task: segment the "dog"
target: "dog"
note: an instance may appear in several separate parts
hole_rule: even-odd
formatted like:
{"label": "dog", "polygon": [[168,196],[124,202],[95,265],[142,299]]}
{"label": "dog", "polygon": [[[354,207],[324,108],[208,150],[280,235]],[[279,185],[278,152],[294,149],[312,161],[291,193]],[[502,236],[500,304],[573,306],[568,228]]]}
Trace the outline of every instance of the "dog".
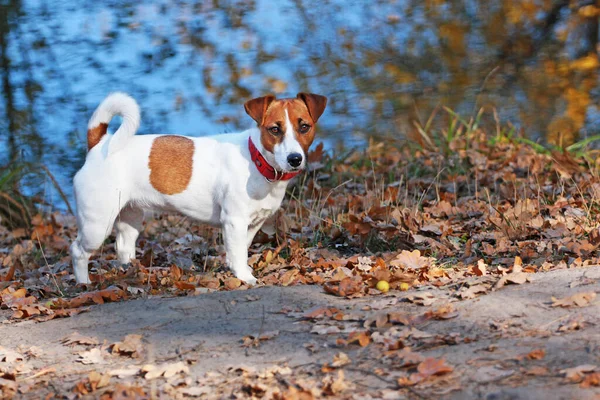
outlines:
{"label": "dog", "polygon": [[[222,228],[228,268],[241,280],[249,284],[257,283],[252,269],[248,264],[248,249],[255,235],[266,220],[275,213],[282,203],[289,181],[306,167],[308,151],[315,137],[315,125],[327,106],[326,96],[309,93],[298,93],[296,98],[277,99],[271,95],[249,100],[244,105],[246,113],[256,122],[256,126],[243,132],[203,137],[191,137],[175,135],[135,135],[140,123],[140,109],[135,100],[124,93],[111,93],[98,107],[89,121],[87,135],[88,152],[83,166],[74,177],[74,188],[78,234],[70,248],[75,278],[81,284],[90,283],[88,264],[91,254],[101,246],[114,227],[116,231],[116,249],[119,262],[126,264],[135,258],[136,241],[142,228],[144,210],[177,211],[195,220]],[[122,123],[113,135],[107,133],[108,124],[115,115],[122,116]]]}

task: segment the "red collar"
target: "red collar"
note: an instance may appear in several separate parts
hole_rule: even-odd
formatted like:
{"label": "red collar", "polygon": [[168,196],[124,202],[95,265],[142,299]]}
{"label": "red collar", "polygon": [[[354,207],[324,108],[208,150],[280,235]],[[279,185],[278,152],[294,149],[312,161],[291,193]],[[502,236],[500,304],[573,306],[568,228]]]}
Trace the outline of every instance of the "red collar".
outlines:
{"label": "red collar", "polygon": [[248,147],[250,152],[251,158],[259,172],[269,181],[290,180],[301,172],[300,170],[291,172],[283,172],[277,171],[274,167],[270,165],[254,144],[251,138],[249,136],[248,143]]}

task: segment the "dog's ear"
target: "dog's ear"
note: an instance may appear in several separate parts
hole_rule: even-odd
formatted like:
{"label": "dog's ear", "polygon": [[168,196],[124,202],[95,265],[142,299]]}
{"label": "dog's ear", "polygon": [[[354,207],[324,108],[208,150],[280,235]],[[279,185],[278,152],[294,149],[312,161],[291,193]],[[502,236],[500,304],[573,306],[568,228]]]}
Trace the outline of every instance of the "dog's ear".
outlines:
{"label": "dog's ear", "polygon": [[246,113],[256,121],[258,125],[261,125],[263,122],[264,115],[269,105],[275,100],[275,96],[271,95],[266,96],[257,98],[247,101],[244,105]]}
{"label": "dog's ear", "polygon": [[316,94],[302,92],[297,94],[297,98],[302,100],[306,105],[311,116],[316,123],[323,113],[326,107],[327,103],[327,97]]}

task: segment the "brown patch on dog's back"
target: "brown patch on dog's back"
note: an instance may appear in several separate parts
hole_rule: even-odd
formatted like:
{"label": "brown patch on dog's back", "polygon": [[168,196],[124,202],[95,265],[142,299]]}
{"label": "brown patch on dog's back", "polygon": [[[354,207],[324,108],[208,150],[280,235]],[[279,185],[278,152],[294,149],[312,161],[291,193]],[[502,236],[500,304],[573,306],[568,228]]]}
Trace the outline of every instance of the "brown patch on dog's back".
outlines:
{"label": "brown patch on dog's back", "polygon": [[167,135],[157,137],[153,142],[149,157],[150,181],[151,185],[158,191],[164,194],[171,195],[183,192],[188,186],[192,176],[193,162],[193,156],[195,148],[194,141],[184,136]]}
{"label": "brown patch on dog's back", "polygon": [[108,123],[100,123],[99,125],[93,128],[87,130],[87,137],[88,151],[98,144],[107,131]]}

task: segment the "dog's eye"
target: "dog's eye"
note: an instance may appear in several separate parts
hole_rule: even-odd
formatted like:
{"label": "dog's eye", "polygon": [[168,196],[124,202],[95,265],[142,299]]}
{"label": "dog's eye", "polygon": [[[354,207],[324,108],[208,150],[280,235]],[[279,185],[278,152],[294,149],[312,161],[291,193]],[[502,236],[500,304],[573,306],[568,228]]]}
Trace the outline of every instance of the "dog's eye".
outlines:
{"label": "dog's eye", "polygon": [[279,127],[275,126],[268,129],[269,132],[274,135],[279,135],[281,132]]}
{"label": "dog's eye", "polygon": [[307,133],[310,129],[311,128],[310,125],[306,124],[301,124],[300,127],[300,133]]}

